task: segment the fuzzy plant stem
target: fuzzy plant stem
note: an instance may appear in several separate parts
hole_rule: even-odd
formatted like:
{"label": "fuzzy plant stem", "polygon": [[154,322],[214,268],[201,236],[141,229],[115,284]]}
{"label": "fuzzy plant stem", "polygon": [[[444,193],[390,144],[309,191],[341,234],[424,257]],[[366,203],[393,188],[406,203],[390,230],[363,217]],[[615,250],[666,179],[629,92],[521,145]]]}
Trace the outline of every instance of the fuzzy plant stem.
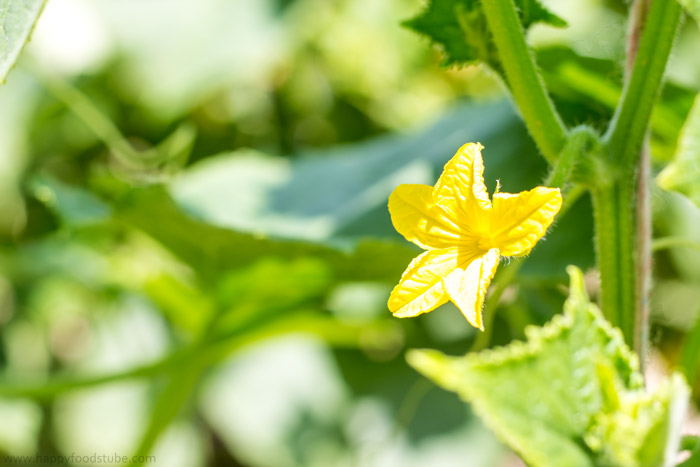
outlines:
{"label": "fuzzy plant stem", "polygon": [[[653,107],[659,94],[665,69],[681,18],[681,9],[677,2],[666,0],[651,0],[648,5],[634,62],[624,88],[622,97],[608,131],[604,137],[603,161],[610,176],[600,181],[592,190],[595,221],[597,255],[601,278],[603,312],[612,323],[621,329],[627,342],[642,358],[645,353],[647,321],[643,299],[648,270],[644,263],[648,253],[639,249],[648,250],[648,242],[640,242],[640,234],[647,236],[648,232],[640,232],[640,220],[649,218],[649,204],[639,201],[640,175],[647,176],[648,159],[642,157],[645,138]],[[648,183],[645,177],[640,183]]]}
{"label": "fuzzy plant stem", "polygon": [[567,140],[567,130],[548,95],[537,69],[533,55],[528,46],[513,0],[489,0],[481,3],[496,45],[509,88],[529,131],[543,155],[551,165],[555,163]]}

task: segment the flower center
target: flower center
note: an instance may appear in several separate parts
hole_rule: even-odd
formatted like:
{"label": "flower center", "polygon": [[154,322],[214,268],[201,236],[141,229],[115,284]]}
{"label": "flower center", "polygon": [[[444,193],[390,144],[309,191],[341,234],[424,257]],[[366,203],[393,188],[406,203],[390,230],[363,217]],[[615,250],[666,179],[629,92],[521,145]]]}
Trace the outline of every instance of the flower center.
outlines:
{"label": "flower center", "polygon": [[481,237],[478,241],[478,248],[482,250],[486,250],[487,251],[493,248],[495,248],[495,246],[493,238],[489,236],[484,236],[486,237]]}

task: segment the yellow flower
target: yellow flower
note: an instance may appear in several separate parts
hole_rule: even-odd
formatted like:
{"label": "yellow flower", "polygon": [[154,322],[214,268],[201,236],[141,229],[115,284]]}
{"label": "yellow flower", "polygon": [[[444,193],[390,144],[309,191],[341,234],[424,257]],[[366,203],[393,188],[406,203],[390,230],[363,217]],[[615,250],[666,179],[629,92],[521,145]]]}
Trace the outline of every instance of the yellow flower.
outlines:
{"label": "yellow flower", "polygon": [[491,203],[483,179],[482,145],[478,143],[468,143],[461,147],[456,154],[446,165],[442,174],[434,187],[416,184],[398,186],[389,198],[389,209],[394,227],[408,240],[427,250],[412,261],[391,293],[388,303],[389,310],[397,317],[411,317],[428,312],[450,300],[460,309],[470,324],[483,330],[481,311],[488,286],[495,273],[500,256],[519,256],[528,254],[535,244],[545,233],[561,206],[562,200],[559,189],[541,187],[515,194],[495,192]]}

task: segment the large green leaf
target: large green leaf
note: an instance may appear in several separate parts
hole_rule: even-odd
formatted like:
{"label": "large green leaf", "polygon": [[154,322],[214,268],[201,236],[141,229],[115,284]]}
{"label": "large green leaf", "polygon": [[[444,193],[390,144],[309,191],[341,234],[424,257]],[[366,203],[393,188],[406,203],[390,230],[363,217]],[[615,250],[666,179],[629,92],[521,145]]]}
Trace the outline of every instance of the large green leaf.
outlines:
{"label": "large green leaf", "polygon": [[[500,70],[500,64],[495,46],[484,15],[479,0],[430,0],[426,9],[418,16],[404,23],[408,27],[427,37],[440,46],[444,54],[443,64],[447,65],[466,64],[480,61],[486,63],[496,70]],[[560,27],[565,26],[566,22],[543,7],[539,0],[516,0],[521,22],[526,30],[534,23],[541,22]]]}
{"label": "large green leaf", "polygon": [[[207,158],[189,168],[176,179],[171,190],[175,200],[187,210],[212,223],[245,231],[263,232],[272,236],[316,241],[368,235],[393,235],[394,231],[388,216],[387,199],[398,183],[434,183],[443,166],[465,142],[478,141],[485,145],[484,155],[487,181],[492,189],[499,178],[505,191],[531,188],[546,169],[512,107],[505,101],[477,105],[472,103],[456,106],[437,121],[423,129],[404,135],[385,135],[359,143],[303,153],[293,160],[248,150],[240,150]],[[519,158],[519,170],[512,170],[511,158]]]}
{"label": "large green leaf", "polygon": [[28,40],[36,22],[44,6],[46,0],[2,0],[0,3],[0,82],[4,82],[7,75],[10,70],[14,65],[22,49]]}
{"label": "large green leaf", "polygon": [[700,206],[700,95],[698,95],[693,106],[681,131],[675,156],[671,163],[657,176],[657,185],[668,190],[677,191],[686,195],[698,206]]}
{"label": "large green leaf", "polygon": [[458,358],[427,350],[412,351],[408,356],[409,363],[442,386],[457,393],[473,405],[474,409],[496,433],[533,466],[579,466],[612,465],[618,466],[669,465],[674,460],[680,426],[687,402],[688,388],[681,376],[674,375],[652,395],[645,392],[636,357],[625,344],[621,333],[604,320],[598,308],[589,301],[584,291],[582,272],[571,267],[571,292],[562,314],[543,327],[526,329],[527,342],[514,342],[506,347]]}
{"label": "large green leaf", "polygon": [[159,242],[177,257],[190,266],[205,280],[219,279],[222,275],[238,268],[245,267],[265,258],[292,259],[312,257],[328,263],[334,279],[393,282],[416,254],[416,248],[405,242],[366,239],[346,248],[315,244],[306,241],[270,239],[263,234],[246,233],[213,225],[189,215],[178,207],[161,184],[137,188],[128,188],[108,204],[91,192],[62,182],[49,176],[38,176],[31,180],[30,185],[35,197],[51,209],[63,225],[71,229],[90,228],[102,225],[110,225],[115,219],[129,226],[141,230]]}
{"label": "large green leaf", "polygon": [[[402,242],[392,225],[387,207],[387,198],[399,183],[434,183],[445,164],[463,143],[477,140],[484,145],[485,174],[487,185],[493,191],[499,179],[503,191],[516,192],[540,185],[546,166],[512,107],[504,101],[479,105],[468,103],[457,106],[427,128],[405,135],[380,136],[364,142],[303,154],[292,160],[248,150],[240,150],[208,158],[191,166],[180,175],[171,186],[172,196],[180,207],[205,222],[245,232],[254,232],[274,237],[352,246],[368,236],[396,239]],[[575,264],[583,268],[593,265],[590,205],[583,201],[558,221],[544,242],[535,249],[523,272],[549,277],[562,273],[567,264]]]}

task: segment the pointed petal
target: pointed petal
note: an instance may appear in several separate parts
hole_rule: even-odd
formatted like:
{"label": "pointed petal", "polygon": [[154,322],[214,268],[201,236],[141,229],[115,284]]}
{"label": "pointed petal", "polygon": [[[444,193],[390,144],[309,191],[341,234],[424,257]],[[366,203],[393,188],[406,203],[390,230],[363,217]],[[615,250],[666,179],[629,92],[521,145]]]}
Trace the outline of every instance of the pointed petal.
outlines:
{"label": "pointed petal", "polygon": [[427,185],[409,184],[397,186],[390,196],[388,205],[394,227],[400,233],[408,240],[427,250],[446,248],[456,245],[460,238],[460,229],[454,221],[447,214],[444,209],[434,203],[432,194],[433,188]]}
{"label": "pointed petal", "polygon": [[470,225],[472,230],[481,231],[485,225],[486,217],[482,211],[489,209],[491,205],[483,178],[484,167],[481,152],[482,147],[480,143],[469,143],[462,146],[451,160],[446,164],[443,172],[434,188],[433,195],[436,202],[443,207],[462,225]]}
{"label": "pointed petal", "polygon": [[492,234],[493,244],[498,247],[502,256],[514,256],[527,254],[544,234],[561,207],[562,199],[559,189],[543,187],[537,187],[533,189],[516,194],[501,193],[495,194],[492,213]]}
{"label": "pointed petal", "polygon": [[428,312],[445,303],[448,299],[444,290],[442,278],[446,276],[458,266],[458,248],[450,248],[442,250],[432,250],[425,252],[414,259],[403,274],[399,283],[392,291],[388,303],[389,310],[397,317],[411,317]]}
{"label": "pointed petal", "polygon": [[483,331],[482,309],[488,287],[496,271],[499,261],[499,250],[491,249],[486,254],[471,261],[465,269],[457,269],[444,279],[446,291],[449,297],[461,311],[469,323]]}

